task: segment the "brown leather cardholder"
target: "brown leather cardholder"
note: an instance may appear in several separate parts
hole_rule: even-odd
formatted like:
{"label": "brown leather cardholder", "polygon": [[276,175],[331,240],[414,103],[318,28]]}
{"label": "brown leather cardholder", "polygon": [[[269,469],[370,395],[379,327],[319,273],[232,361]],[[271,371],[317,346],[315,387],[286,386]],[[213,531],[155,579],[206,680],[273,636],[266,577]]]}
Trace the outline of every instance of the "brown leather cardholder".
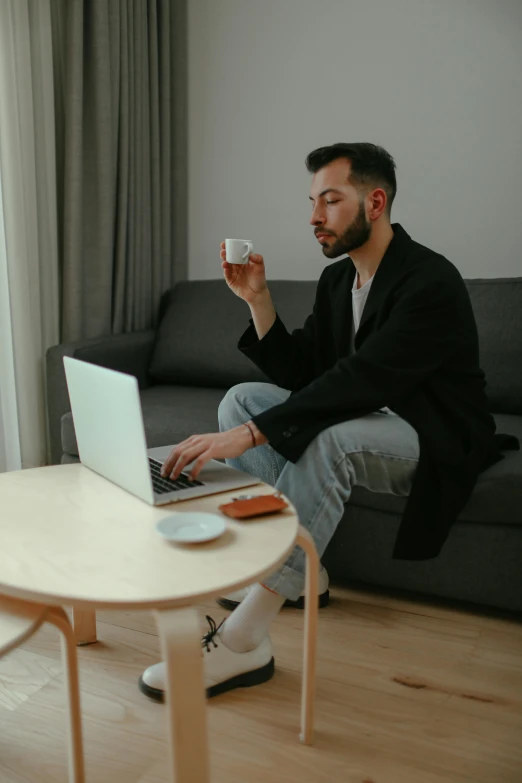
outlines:
{"label": "brown leather cardholder", "polygon": [[238,500],[225,504],[219,506],[219,510],[228,516],[237,519],[243,519],[278,512],[289,506],[279,495],[274,494],[272,495],[261,495],[248,499]]}

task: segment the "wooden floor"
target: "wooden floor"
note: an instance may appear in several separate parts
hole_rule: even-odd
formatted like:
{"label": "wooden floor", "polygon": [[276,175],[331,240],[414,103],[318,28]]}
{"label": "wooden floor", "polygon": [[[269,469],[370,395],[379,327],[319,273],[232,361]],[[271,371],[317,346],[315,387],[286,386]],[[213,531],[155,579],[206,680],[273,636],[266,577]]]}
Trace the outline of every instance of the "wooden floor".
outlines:
{"label": "wooden floor", "polygon": [[[283,610],[273,627],[277,672],[272,681],[256,688],[229,693],[208,702],[213,783],[480,783],[522,783],[522,624],[519,618],[384,593],[374,589],[333,589],[331,606],[320,611],[316,733],[314,748],[303,747],[298,741],[302,625],[304,616],[297,610]],[[144,668],[159,659],[153,617],[140,613],[105,612],[98,615],[99,644],[79,649],[88,783],[168,783],[163,705],[152,703],[139,693],[135,683]],[[67,778],[64,735],[63,684],[57,631],[45,627],[22,647],[0,661],[0,783],[65,783]],[[223,611],[213,603],[201,610],[221,619]]]}

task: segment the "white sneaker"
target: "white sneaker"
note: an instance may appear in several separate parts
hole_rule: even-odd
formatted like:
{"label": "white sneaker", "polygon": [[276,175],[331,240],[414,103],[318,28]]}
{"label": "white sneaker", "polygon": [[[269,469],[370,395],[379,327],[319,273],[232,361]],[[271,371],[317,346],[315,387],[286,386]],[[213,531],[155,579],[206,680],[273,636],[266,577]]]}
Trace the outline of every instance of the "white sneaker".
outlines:
{"label": "white sneaker", "polygon": [[[217,603],[224,608],[234,610],[246,596],[251,588],[249,585],[248,587],[235,591],[217,599]],[[329,602],[329,578],[326,570],[321,564],[320,569],[318,583],[318,599],[320,608],[327,606]],[[302,609],[304,608],[305,597],[303,592],[297,601],[285,600],[284,607],[292,607]]]}
{"label": "white sneaker", "polygon": [[[220,641],[219,630],[224,621],[217,628],[213,618],[206,616],[210,630],[202,638],[202,653],[204,657],[204,679],[208,698],[212,697],[238,687],[248,687],[260,684],[272,678],[274,674],[274,661],[270,636],[266,636],[259,646],[250,652],[238,653],[231,650]],[[165,665],[163,662],[148,667],[140,678],[139,687],[144,694],[157,701],[164,701],[165,687]]]}

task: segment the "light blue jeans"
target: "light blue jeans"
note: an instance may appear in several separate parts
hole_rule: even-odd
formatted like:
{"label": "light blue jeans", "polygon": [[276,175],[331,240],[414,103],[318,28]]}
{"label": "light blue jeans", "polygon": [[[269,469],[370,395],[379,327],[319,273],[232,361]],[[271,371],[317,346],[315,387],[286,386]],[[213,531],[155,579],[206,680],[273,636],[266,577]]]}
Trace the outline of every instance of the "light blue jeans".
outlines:
{"label": "light blue jeans", "polygon": [[[362,417],[340,423],[324,430],[313,440],[295,464],[287,460],[268,444],[247,450],[241,457],[226,460],[227,464],[249,473],[282,492],[296,508],[300,522],[312,535],[319,555],[322,556],[344,513],[344,506],[349,500],[353,486],[360,485],[373,492],[405,496],[409,494],[419,457],[419,443],[416,431],[403,419],[395,415],[373,413]],[[246,422],[252,417],[284,401],[290,396],[290,392],[271,383],[252,382],[238,384],[229,390],[220,404],[218,414],[220,431],[226,431]],[[268,587],[290,600],[297,600],[304,589],[305,569],[305,554],[297,546],[282,568],[263,581]]]}

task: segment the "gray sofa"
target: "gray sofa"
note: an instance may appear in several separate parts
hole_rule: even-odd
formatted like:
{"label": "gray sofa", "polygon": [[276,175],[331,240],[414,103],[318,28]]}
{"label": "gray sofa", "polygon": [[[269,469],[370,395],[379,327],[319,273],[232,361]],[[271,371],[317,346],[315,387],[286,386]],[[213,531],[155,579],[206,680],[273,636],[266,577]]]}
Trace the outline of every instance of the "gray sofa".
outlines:
{"label": "gray sofa", "polygon": [[[46,356],[48,411],[52,463],[79,461],[63,367],[62,357],[66,355],[136,375],[139,382],[148,447],[177,443],[193,434],[217,430],[217,408],[227,389],[240,382],[269,380],[237,350],[237,340],[248,325],[249,307],[229,291],[223,280],[181,282],[163,296],[157,330],[94,339],[51,347]],[[355,488],[340,525],[323,558],[332,581],[390,588],[416,594],[420,601],[432,597],[453,599],[522,613],[522,451],[507,451],[503,460],[483,473],[467,506],[461,514],[438,559],[423,562],[393,561],[390,555],[406,500]],[[480,335],[481,361],[488,383],[488,398],[500,432],[514,434],[522,443],[522,278],[467,281]],[[316,281],[271,281],[270,288],[276,309],[289,330],[301,326],[314,305]]]}

